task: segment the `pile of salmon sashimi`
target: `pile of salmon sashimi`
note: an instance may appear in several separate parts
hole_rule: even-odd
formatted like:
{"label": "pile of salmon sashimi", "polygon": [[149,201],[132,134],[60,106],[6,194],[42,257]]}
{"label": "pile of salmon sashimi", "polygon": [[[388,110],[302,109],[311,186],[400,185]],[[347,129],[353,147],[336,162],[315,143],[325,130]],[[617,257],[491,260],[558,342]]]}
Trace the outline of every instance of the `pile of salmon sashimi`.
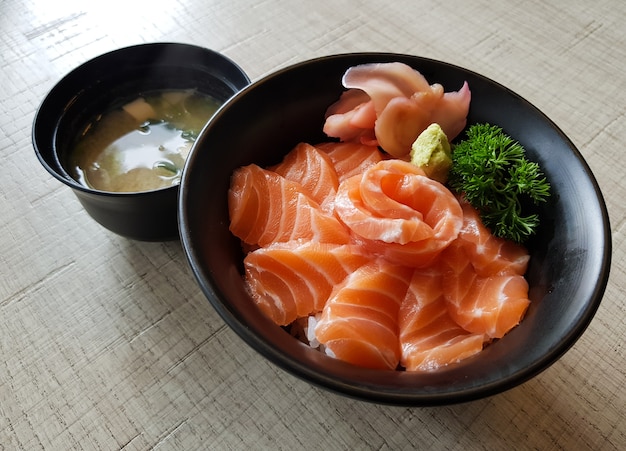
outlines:
{"label": "pile of salmon sashimi", "polygon": [[[230,231],[242,241],[246,286],[257,308],[279,326],[284,326],[306,343],[335,358],[366,368],[425,372],[458,362],[480,352],[487,344],[502,337],[522,320],[530,302],[525,274],[530,256],[523,246],[494,236],[482,223],[476,209],[442,183],[427,176],[423,169],[406,160],[412,142],[431,122],[450,124],[446,132],[451,139],[464,128],[470,93],[466,83],[458,93],[443,93],[441,86],[427,84],[419,72],[397,63],[351,67],[342,80],[348,89],[328,111],[325,131],[332,140],[314,145],[302,142],[293,148],[278,165],[265,168],[252,164],[234,170],[229,193]],[[419,125],[408,137],[384,128],[389,113],[405,119],[412,110]],[[388,112],[386,108],[401,108],[403,113]],[[384,147],[376,136],[384,136]],[[393,156],[385,147],[393,148]]]}

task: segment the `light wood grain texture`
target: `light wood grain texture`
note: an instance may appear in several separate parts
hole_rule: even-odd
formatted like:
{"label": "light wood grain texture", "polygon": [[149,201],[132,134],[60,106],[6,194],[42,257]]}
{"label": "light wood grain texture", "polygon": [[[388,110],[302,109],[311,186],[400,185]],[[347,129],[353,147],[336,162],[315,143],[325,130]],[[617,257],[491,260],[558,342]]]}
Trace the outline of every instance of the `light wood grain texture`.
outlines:
{"label": "light wood grain texture", "polygon": [[[626,140],[626,4],[621,0],[573,0],[569,2],[460,0],[438,2],[414,0],[378,1],[233,0],[109,1],[99,4],[84,1],[2,0],[0,7],[0,433],[0,450],[67,449],[139,450],[245,449],[447,449],[626,450],[625,334],[626,248],[626,165],[623,157]],[[108,233],[87,216],[70,190],[52,178],[37,162],[30,142],[31,124],[39,102],[60,77],[85,60],[122,46],[153,41],[187,42],[219,50],[236,61],[255,79],[295,62],[327,54],[358,51],[389,51],[435,58],[472,69],[507,86],[540,108],[571,138],[588,161],[606,197],[613,233],[613,267],[605,297],[591,325],[572,349],[548,370],[517,388],[492,398],[454,406],[424,409],[381,406],[352,400],[318,389],[274,367],[245,345],[218,317],[195,284],[179,243],[137,243]]]}

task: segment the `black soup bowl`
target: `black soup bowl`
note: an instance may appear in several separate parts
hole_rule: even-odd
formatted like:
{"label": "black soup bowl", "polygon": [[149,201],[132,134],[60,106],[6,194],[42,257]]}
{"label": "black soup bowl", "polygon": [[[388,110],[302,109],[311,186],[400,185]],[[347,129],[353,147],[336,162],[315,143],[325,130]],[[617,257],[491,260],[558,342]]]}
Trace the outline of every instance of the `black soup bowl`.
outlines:
{"label": "black soup bowl", "polygon": [[[228,325],[249,345],[279,367],[313,384],[346,396],[376,403],[411,406],[427,406],[457,403],[491,396],[517,386],[543,371],[560,358],[578,339],[592,320],[606,288],[611,258],[611,240],[607,210],[596,180],[578,150],[554,123],[524,99],[497,83],[473,72],[442,62],[408,55],[373,53],[358,53],[324,57],[300,63],[278,71],[254,83],[237,94],[212,120],[196,142],[187,161],[181,184],[179,211],[181,240],[189,263],[206,297]],[[328,140],[322,132],[326,108],[338,99],[343,90],[341,79],[346,69],[357,64],[395,61],[406,63],[421,72],[430,83],[441,83],[447,91],[458,90],[466,80],[473,94],[467,123],[488,122],[499,126],[526,148],[529,159],[539,162],[552,187],[552,197],[540,210],[542,221],[539,231],[528,244],[531,258],[527,275],[531,305],[520,325],[473,357],[426,374],[397,371],[370,370],[350,365],[322,354],[297,340],[264,316],[251,300],[242,281],[242,253],[238,239],[230,234],[227,195],[231,175],[236,168],[252,163],[264,166],[278,163],[286,153],[301,141],[316,143]]]}
{"label": "black soup bowl", "polygon": [[55,85],[41,103],[34,119],[32,134],[33,145],[39,161],[52,176],[71,188],[89,215],[104,227],[120,235],[133,239],[149,241],[179,239],[177,218],[178,184],[156,190],[132,192],[104,192],[85,186],[72,177],[68,168],[68,158],[78,137],[96,118],[120,103],[137,97],[143,93],[161,90],[193,89],[224,103],[251,81],[239,66],[224,55],[206,48],[180,43],[149,43],[118,49],[89,60],[70,72]]}

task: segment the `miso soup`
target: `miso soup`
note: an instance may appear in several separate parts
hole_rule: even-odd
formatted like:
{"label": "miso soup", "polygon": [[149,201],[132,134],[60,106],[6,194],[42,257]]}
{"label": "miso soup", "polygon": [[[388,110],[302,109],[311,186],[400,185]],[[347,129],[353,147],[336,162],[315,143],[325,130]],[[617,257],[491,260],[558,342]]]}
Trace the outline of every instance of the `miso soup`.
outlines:
{"label": "miso soup", "polygon": [[136,192],[153,190],[179,184],[185,160],[193,143],[201,130],[222,103],[217,100],[194,90],[158,91],[131,100],[120,107],[104,113],[89,124],[79,138],[69,158],[69,169],[73,177],[83,185],[100,191],[121,192]]}

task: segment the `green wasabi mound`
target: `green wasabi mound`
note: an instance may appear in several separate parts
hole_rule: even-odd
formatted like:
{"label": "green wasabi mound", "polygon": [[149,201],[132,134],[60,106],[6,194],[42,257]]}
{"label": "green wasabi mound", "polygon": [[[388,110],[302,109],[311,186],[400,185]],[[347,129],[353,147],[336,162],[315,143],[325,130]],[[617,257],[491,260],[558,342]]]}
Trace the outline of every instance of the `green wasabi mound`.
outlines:
{"label": "green wasabi mound", "polygon": [[428,177],[442,183],[447,181],[449,171],[452,164],[451,151],[451,147],[446,135],[438,124],[433,123],[424,130],[417,138],[413,144],[410,152],[411,162],[422,169]]}

